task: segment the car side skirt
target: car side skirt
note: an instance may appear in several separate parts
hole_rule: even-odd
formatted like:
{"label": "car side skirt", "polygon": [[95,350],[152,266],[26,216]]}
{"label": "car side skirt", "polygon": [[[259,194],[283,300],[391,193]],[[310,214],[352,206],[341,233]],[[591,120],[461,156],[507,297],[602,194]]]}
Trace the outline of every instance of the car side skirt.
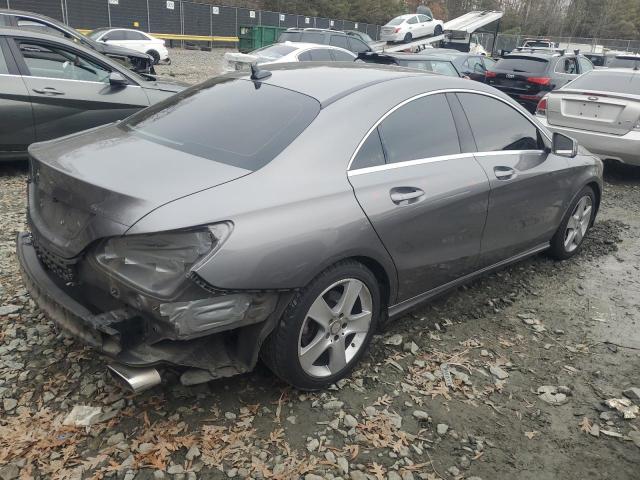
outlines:
{"label": "car side skirt", "polygon": [[448,283],[409,299],[395,305],[389,307],[388,312],[389,319],[393,319],[398,317],[421,304],[441,295],[454,288],[469,282],[494,271],[498,270],[548,249],[550,245],[549,241],[544,243],[517,255],[501,261],[493,265],[486,267]]}

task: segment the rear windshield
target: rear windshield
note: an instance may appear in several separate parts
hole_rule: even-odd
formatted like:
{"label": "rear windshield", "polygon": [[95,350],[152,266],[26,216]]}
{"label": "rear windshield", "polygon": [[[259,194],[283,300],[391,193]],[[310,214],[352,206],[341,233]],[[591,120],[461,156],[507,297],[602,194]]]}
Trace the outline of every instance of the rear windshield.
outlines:
{"label": "rear windshield", "polygon": [[442,60],[410,60],[398,59],[397,64],[404,67],[418,69],[441,74],[448,76],[458,77],[458,73],[452,63],[447,61]]}
{"label": "rear windshield", "polygon": [[612,60],[608,62],[607,66],[611,68],[636,68],[636,67],[640,68],[640,57],[636,58],[617,58],[617,57],[612,59]]}
{"label": "rear windshield", "polygon": [[271,161],[307,128],[320,111],[320,103],[311,97],[286,89],[242,79],[218,77],[179,93],[130,117],[119,125],[148,140],[183,152],[252,171],[257,170]]}
{"label": "rear windshield", "polygon": [[297,50],[297,48],[289,45],[274,44],[251,52],[251,54],[259,57],[263,59],[275,60],[283,57]]}
{"label": "rear windshield", "polygon": [[579,77],[566,87],[571,89],[590,90],[625,94],[640,95],[640,72],[635,73],[631,70],[629,73],[621,72],[593,71]]}
{"label": "rear windshield", "polygon": [[407,19],[403,18],[399,18],[399,17],[393,19],[386,24],[388,26],[396,26],[401,24]]}
{"label": "rear windshield", "polygon": [[532,74],[542,73],[546,70],[548,63],[546,59],[530,57],[523,57],[509,56],[499,60],[494,68],[496,70],[502,70],[511,71],[519,73],[534,73]]}
{"label": "rear windshield", "polygon": [[536,48],[537,47],[541,47],[545,48],[550,46],[550,42],[540,41],[526,41],[523,46]]}

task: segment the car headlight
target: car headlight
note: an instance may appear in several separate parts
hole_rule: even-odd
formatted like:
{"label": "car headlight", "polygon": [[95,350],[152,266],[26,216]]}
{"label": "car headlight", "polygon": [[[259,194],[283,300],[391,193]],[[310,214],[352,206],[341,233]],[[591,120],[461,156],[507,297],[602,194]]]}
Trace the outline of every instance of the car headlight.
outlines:
{"label": "car headlight", "polygon": [[232,223],[222,222],[198,229],[126,236],[110,238],[99,245],[96,255],[97,262],[106,271],[125,283],[154,296],[166,297],[171,295],[184,281],[191,269],[216,252],[228,237],[232,229]]}

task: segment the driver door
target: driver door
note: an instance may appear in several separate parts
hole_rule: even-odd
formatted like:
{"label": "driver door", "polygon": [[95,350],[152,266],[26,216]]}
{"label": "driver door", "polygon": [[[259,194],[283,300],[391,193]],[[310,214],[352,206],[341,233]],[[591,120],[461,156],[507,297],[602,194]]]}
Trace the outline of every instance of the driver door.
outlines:
{"label": "driver door", "polygon": [[48,140],[122,119],[147,106],[149,102],[144,90],[139,85],[111,86],[109,82],[110,67],[88,54],[50,40],[30,39],[14,39],[13,50],[32,103],[36,141]]}

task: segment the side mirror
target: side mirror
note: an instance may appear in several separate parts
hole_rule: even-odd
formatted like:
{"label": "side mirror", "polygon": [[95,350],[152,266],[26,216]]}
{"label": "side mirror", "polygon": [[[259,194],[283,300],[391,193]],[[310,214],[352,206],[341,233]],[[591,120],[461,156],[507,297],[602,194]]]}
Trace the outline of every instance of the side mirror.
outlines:
{"label": "side mirror", "polygon": [[109,78],[109,82],[111,86],[116,87],[121,87],[125,86],[129,84],[128,80],[120,73],[116,71],[110,73]]}
{"label": "side mirror", "polygon": [[574,139],[561,134],[557,132],[553,134],[552,141],[552,152],[557,155],[572,158],[576,157],[578,152],[578,142]]}

